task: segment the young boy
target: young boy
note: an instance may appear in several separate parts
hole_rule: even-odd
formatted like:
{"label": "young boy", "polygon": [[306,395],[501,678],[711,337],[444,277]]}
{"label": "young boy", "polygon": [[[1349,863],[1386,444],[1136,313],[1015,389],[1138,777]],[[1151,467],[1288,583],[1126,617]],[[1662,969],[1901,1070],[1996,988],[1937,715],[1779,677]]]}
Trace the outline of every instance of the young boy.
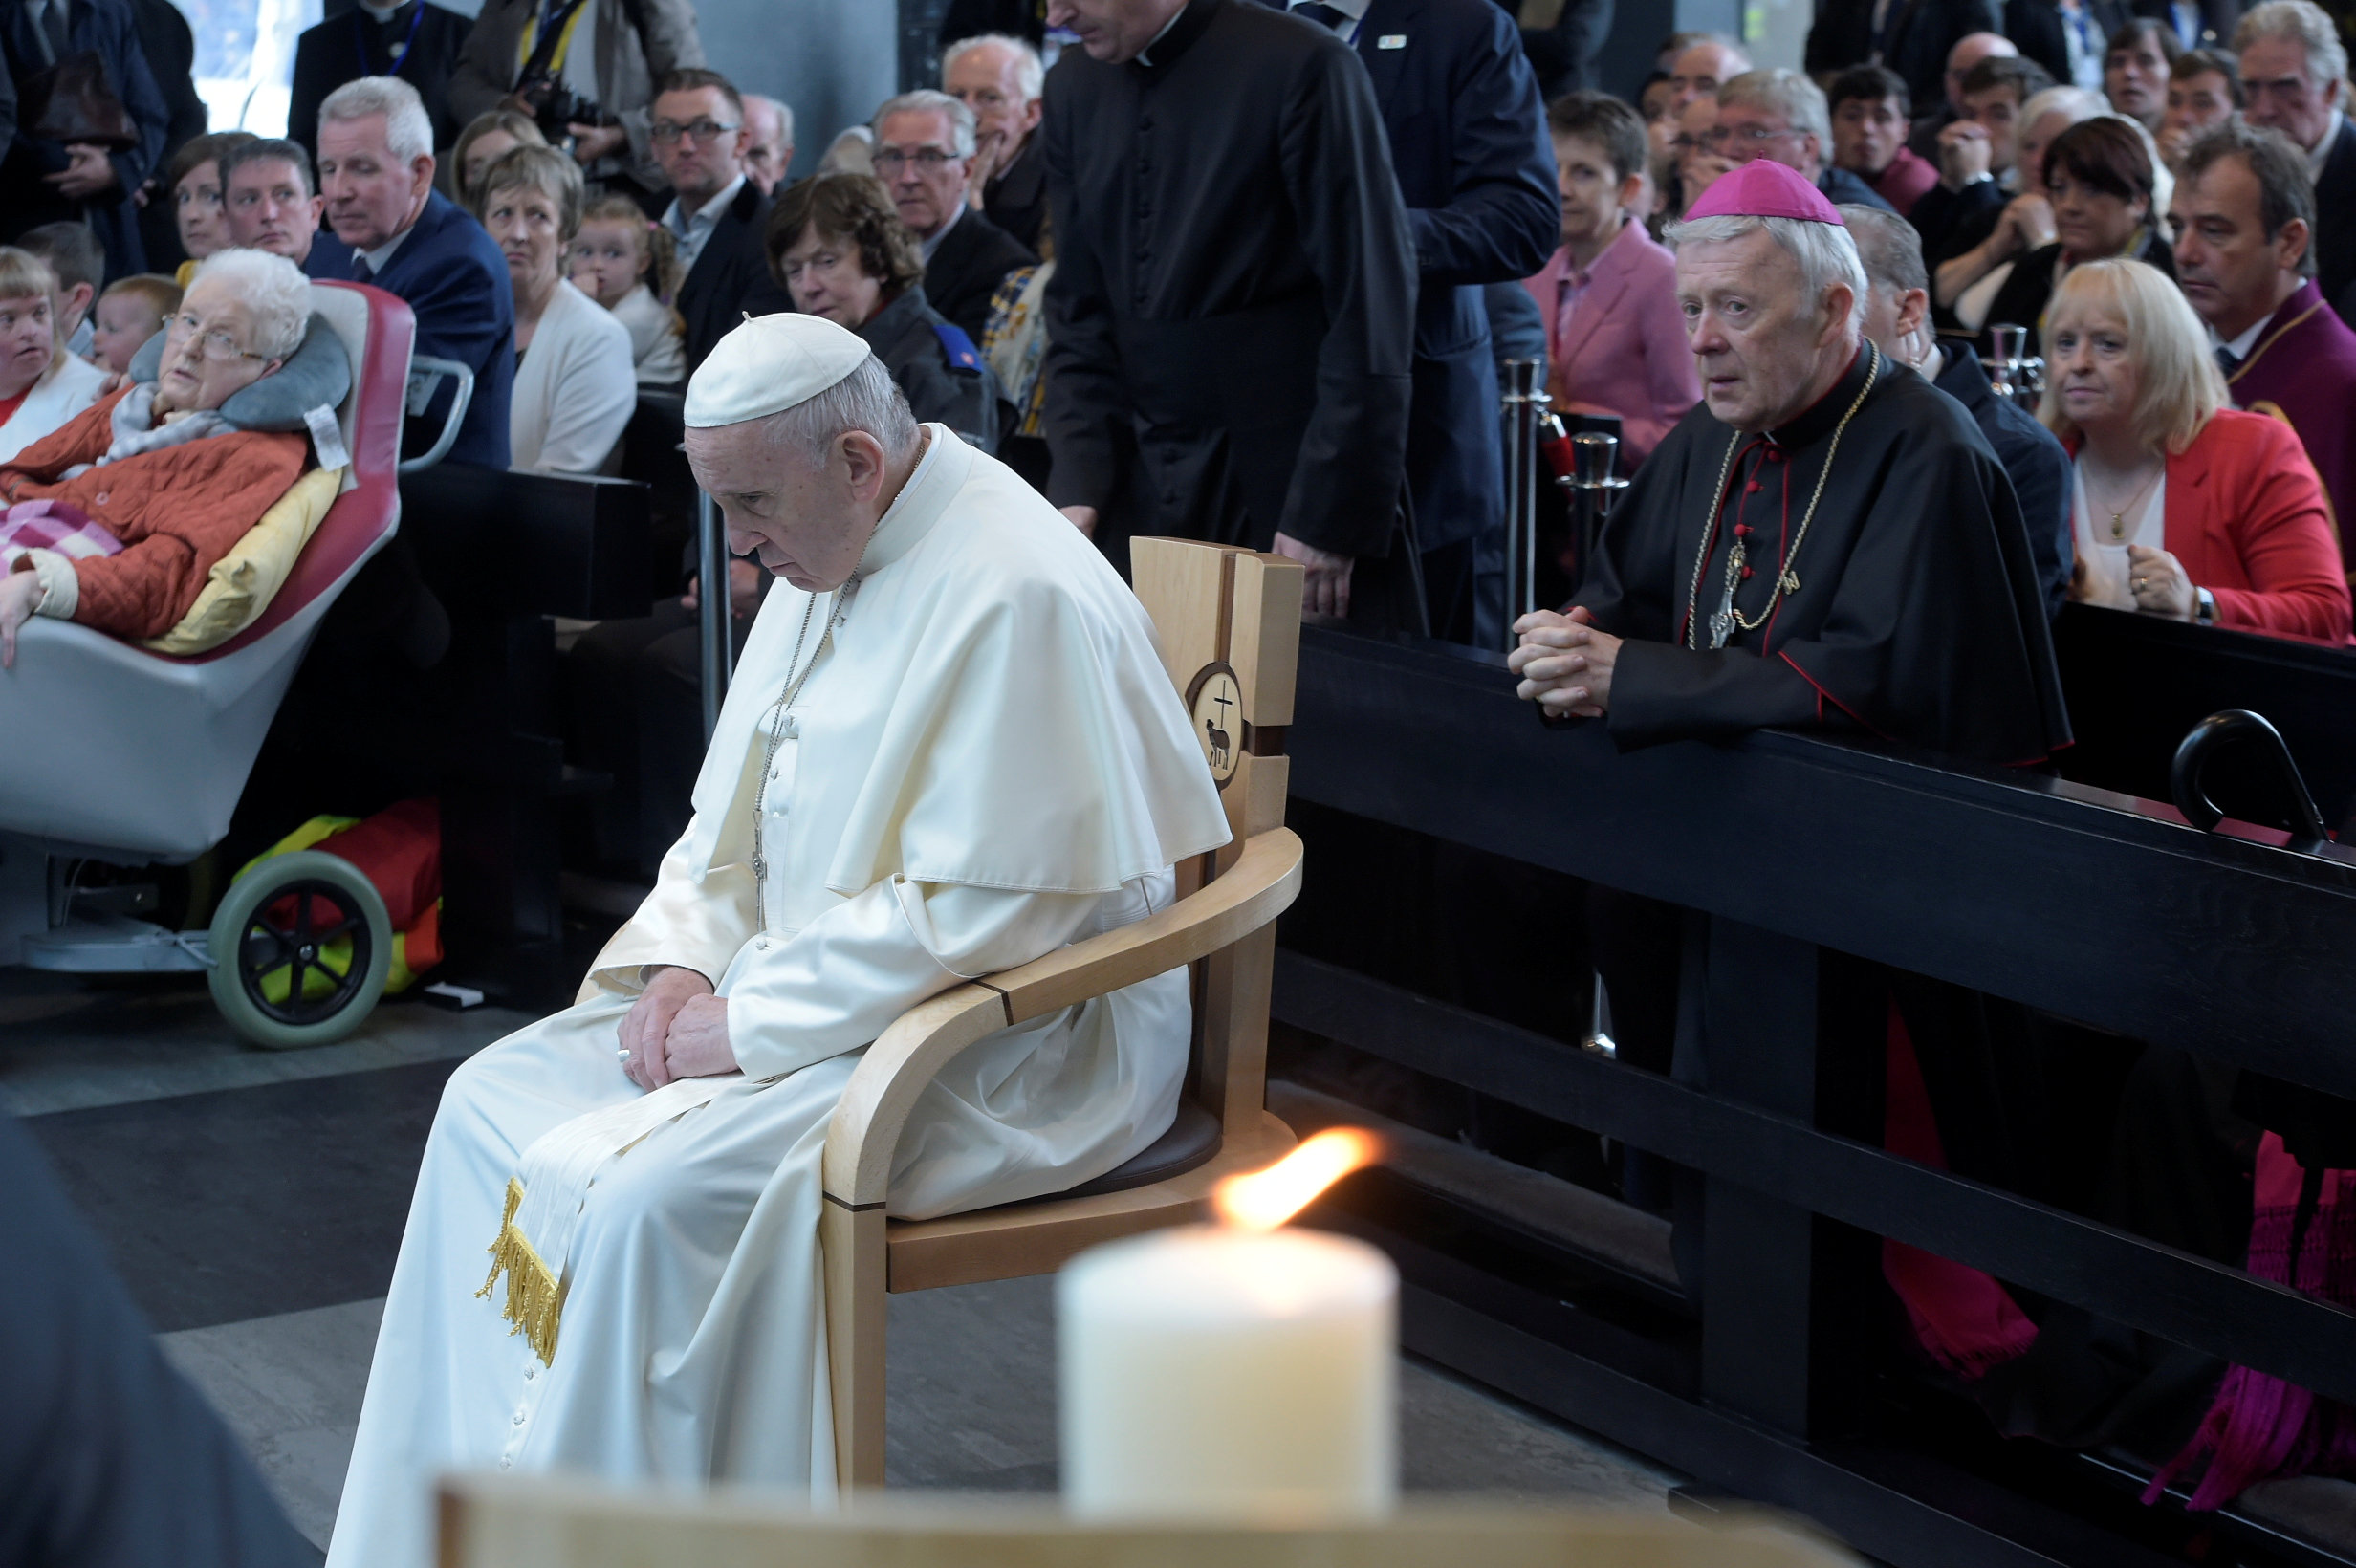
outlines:
{"label": "young boy", "polygon": [[84,224],[61,221],[38,226],[25,233],[13,243],[48,263],[58,279],[59,292],[53,308],[58,337],[72,353],[89,359],[93,330],[88,316],[104,274],[104,252],[95,233]]}
{"label": "young boy", "polygon": [[159,274],[137,274],[118,280],[99,296],[95,312],[91,359],[101,368],[117,373],[127,372],[135,355],[178,309],[183,294],[171,278]]}

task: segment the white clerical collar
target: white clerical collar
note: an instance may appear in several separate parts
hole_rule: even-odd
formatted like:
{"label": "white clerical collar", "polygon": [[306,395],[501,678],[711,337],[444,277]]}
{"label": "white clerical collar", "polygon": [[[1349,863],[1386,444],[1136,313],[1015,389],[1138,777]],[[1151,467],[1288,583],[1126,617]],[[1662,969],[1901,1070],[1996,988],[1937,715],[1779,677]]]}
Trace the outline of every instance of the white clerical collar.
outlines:
{"label": "white clerical collar", "polygon": [[961,445],[946,425],[928,423],[922,427],[929,438],[921,459],[877,526],[861,559],[860,574],[869,575],[898,560],[928,533],[940,511],[929,492],[946,467],[943,453]]}
{"label": "white clerical collar", "polygon": [[919,243],[921,260],[928,264],[938,248],[961,219],[966,209],[965,204],[961,202],[951,207],[948,219],[928,237],[921,239]]}
{"label": "white clerical collar", "polygon": [[1183,3],[1147,44],[1138,52],[1135,60],[1140,65],[1149,66],[1153,63],[1149,57],[1152,50],[1164,40],[1186,13],[1187,8]]}
{"label": "white clerical collar", "polygon": [[2345,118],[2344,113],[2335,107],[2323,134],[2315,145],[2307,150],[2306,161],[2311,179],[2320,181],[2325,164],[2336,142]]}

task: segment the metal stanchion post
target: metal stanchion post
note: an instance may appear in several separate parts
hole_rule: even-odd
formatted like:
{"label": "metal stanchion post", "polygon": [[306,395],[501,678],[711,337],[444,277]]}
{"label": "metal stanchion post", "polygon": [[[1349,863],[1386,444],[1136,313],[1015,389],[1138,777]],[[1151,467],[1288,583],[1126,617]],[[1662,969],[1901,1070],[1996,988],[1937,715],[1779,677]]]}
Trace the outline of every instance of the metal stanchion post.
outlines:
{"label": "metal stanchion post", "polygon": [[1503,399],[1506,473],[1507,616],[1506,651],[1511,651],[1517,642],[1510,630],[1512,622],[1536,608],[1538,429],[1540,413],[1550,400],[1539,384],[1540,362],[1535,359],[1504,360],[1506,383]]}
{"label": "metal stanchion post", "polygon": [[1619,438],[1600,432],[1582,432],[1571,437],[1573,472],[1557,480],[1569,491],[1577,551],[1577,566],[1583,579],[1617,491],[1626,488],[1629,481],[1614,476]]}
{"label": "metal stanchion post", "polygon": [[2028,354],[2028,329],[2017,325],[2001,324],[1989,327],[1993,352],[1980,361],[1990,375],[1993,391],[2034,410],[2042,391],[2045,367],[2043,359]]}
{"label": "metal stanchion post", "polygon": [[709,495],[699,490],[697,498],[699,635],[704,731],[708,742],[715,731],[731,672],[731,655],[729,557],[719,512]]}

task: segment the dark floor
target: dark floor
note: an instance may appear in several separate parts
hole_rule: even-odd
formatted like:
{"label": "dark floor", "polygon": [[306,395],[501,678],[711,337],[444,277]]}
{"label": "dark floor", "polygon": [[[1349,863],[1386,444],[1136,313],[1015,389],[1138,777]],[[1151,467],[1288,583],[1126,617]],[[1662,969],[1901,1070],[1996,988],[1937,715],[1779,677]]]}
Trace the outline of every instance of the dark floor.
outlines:
{"label": "dark floor", "polygon": [[[416,1164],[442,1083],[458,1060],[529,1019],[492,1007],[453,1013],[418,1001],[385,1005],[347,1042],[309,1052],[270,1054],[244,1046],[214,1014],[201,981],[90,981],[0,969],[0,1107],[28,1118],[177,1361],[224,1411],[303,1531],[322,1546],[329,1534]],[[1038,1278],[892,1298],[889,1473],[895,1485],[1023,1491],[1052,1489],[1056,1482],[1052,1281]],[[1403,1476],[1410,1489],[1546,1496],[1659,1511],[1672,1477],[1614,1448],[1411,1360],[1402,1367]]]}

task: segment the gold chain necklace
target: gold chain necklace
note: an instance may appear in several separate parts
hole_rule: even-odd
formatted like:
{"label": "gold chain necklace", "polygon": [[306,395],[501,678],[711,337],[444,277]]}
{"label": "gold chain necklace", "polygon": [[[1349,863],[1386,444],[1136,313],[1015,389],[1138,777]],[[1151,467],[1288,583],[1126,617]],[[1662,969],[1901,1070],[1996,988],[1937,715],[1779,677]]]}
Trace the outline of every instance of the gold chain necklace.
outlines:
{"label": "gold chain necklace", "polygon": [[[1745,617],[1734,604],[1735,591],[1747,563],[1747,548],[1738,534],[1731,542],[1721,608],[1710,617],[1710,650],[1723,649],[1737,626],[1745,632],[1759,631],[1772,618],[1784,595],[1798,593],[1800,586],[1794,566],[1814,519],[1845,430],[1876,383],[1883,359],[1878,347],[1868,342],[1868,376],[1839,423],[1798,533],[1781,558],[1771,598],[1756,618]],[[1726,496],[1726,482],[1743,435],[1737,430],[1731,439],[1712,497],[1710,526],[1704,529],[1689,589],[1688,645],[1699,650],[1700,622],[1697,614],[1699,586],[1716,534]]]}
{"label": "gold chain necklace", "polygon": [[2115,511],[2093,501],[2094,486],[2090,481],[2086,487],[2089,503],[2108,513],[2109,521],[2107,527],[2108,541],[2114,545],[2126,543],[2129,537],[2126,515],[2129,512],[2137,512],[2140,520],[2142,506],[2152,488],[2165,473],[2164,465],[2138,485],[2122,507]]}

